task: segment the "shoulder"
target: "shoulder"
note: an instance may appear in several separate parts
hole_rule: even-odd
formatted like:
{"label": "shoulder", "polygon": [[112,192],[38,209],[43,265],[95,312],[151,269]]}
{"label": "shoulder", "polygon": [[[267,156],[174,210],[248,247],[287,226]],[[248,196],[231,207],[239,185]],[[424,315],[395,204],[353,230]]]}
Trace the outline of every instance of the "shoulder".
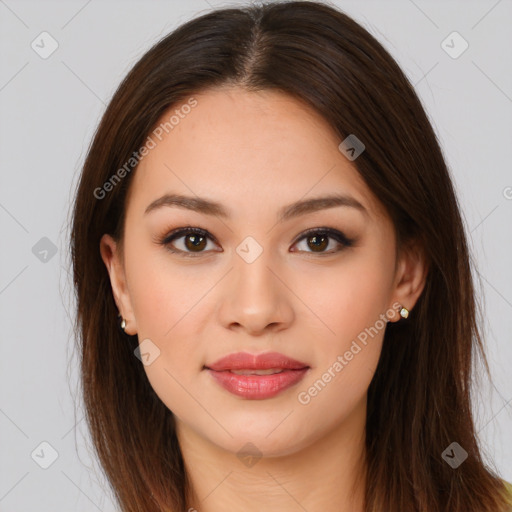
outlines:
{"label": "shoulder", "polygon": [[507,491],[508,498],[511,504],[512,504],[512,484],[504,480],[503,481],[504,485]]}

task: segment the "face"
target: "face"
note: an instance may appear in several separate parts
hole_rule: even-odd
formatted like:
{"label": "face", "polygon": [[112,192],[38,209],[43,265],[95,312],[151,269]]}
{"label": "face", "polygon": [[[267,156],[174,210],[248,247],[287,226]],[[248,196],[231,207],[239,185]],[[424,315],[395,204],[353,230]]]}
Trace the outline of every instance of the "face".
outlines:
{"label": "face", "polygon": [[[397,302],[410,308],[421,290],[411,282],[414,268],[405,261],[395,262],[395,237],[392,223],[348,159],[337,148],[341,141],[320,116],[288,95],[267,91],[255,93],[232,88],[212,90],[194,95],[197,104],[160,138],[152,136],[156,143],[136,169],[127,200],[123,254],[109,235],[102,237],[101,252],[108,269],[116,302],[127,323],[126,333],[137,334],[147,361],[143,367],[155,392],[175,416],[180,429],[187,430],[221,448],[235,453],[249,440],[265,454],[276,455],[299,451],[364,412],[366,394],[379,358],[387,318],[398,321]],[[280,373],[250,376],[210,369],[218,359],[240,352],[256,355],[278,353],[280,358],[266,363]],[[298,202],[336,196],[337,200],[316,201],[293,207]],[[286,357],[302,364],[286,370]],[[253,370],[258,366],[253,361],[241,366]],[[236,362],[224,364],[237,372]],[[177,200],[177,196],[187,196],[190,200]]]}

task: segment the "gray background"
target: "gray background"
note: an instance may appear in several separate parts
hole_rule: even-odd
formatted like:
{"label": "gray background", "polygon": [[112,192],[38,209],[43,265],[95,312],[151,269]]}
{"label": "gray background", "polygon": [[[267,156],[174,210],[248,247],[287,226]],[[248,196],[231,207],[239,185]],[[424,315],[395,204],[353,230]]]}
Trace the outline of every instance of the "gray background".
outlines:
{"label": "gray background", "polygon": [[[0,226],[3,240],[0,265],[0,315],[1,335],[0,380],[0,512],[117,510],[90,445],[77,386],[77,359],[73,349],[73,306],[67,246],[69,208],[78,173],[96,125],[117,85],[139,57],[158,39],[183,22],[214,7],[229,5],[215,0],[161,1],[101,1],[59,2],[0,0],[0,170]],[[485,334],[494,386],[483,379],[475,395],[476,424],[484,449],[504,479],[512,482],[512,381],[510,377],[512,357],[512,257],[512,143],[511,1],[341,1],[334,2],[373,33],[395,57],[415,85],[439,137],[458,192],[481,285],[477,292],[484,305]],[[455,59],[442,48],[442,41],[457,30],[470,46]],[[30,46],[34,40],[48,51],[51,42],[37,37],[45,30],[58,42],[58,49],[45,60]],[[459,52],[463,41],[451,38],[451,52]],[[52,460],[52,449],[41,443],[48,442],[59,455]]]}

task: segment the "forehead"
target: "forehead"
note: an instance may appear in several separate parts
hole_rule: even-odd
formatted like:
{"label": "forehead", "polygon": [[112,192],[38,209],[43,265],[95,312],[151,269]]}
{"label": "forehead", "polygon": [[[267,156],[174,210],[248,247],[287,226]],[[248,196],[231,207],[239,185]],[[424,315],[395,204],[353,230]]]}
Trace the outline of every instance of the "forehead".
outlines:
{"label": "forehead", "polygon": [[[172,107],[161,118],[155,130],[149,135],[153,142],[152,147],[139,163],[131,186],[129,202],[140,211],[161,194],[175,192],[206,197],[228,204],[231,209],[256,213],[255,207],[275,210],[302,197],[334,192],[349,194],[364,204],[371,214],[379,212],[379,205],[354,167],[338,149],[341,140],[327,122],[308,105],[282,92],[270,91],[249,92],[239,88],[220,88],[192,95],[195,103],[185,101]],[[188,104],[195,105],[189,108],[182,107]]]}

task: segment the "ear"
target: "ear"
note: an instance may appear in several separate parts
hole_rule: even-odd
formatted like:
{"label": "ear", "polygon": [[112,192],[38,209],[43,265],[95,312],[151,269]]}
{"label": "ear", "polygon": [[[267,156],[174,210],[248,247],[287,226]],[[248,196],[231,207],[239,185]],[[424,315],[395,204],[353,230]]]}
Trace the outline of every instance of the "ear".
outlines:
{"label": "ear", "polygon": [[397,303],[411,311],[416,303],[424,288],[426,281],[429,266],[426,260],[425,252],[422,246],[417,240],[404,246],[400,252],[395,279],[394,287],[390,309],[394,311],[394,315],[388,320],[392,322],[398,321],[402,318],[399,314],[400,308],[395,307]]}
{"label": "ear", "polygon": [[126,322],[125,332],[130,335],[137,334],[135,315],[134,316],[130,297],[127,286],[124,265],[118,245],[111,235],[104,234],[100,241],[100,253],[103,261],[107,268],[115,302],[120,313]]}

